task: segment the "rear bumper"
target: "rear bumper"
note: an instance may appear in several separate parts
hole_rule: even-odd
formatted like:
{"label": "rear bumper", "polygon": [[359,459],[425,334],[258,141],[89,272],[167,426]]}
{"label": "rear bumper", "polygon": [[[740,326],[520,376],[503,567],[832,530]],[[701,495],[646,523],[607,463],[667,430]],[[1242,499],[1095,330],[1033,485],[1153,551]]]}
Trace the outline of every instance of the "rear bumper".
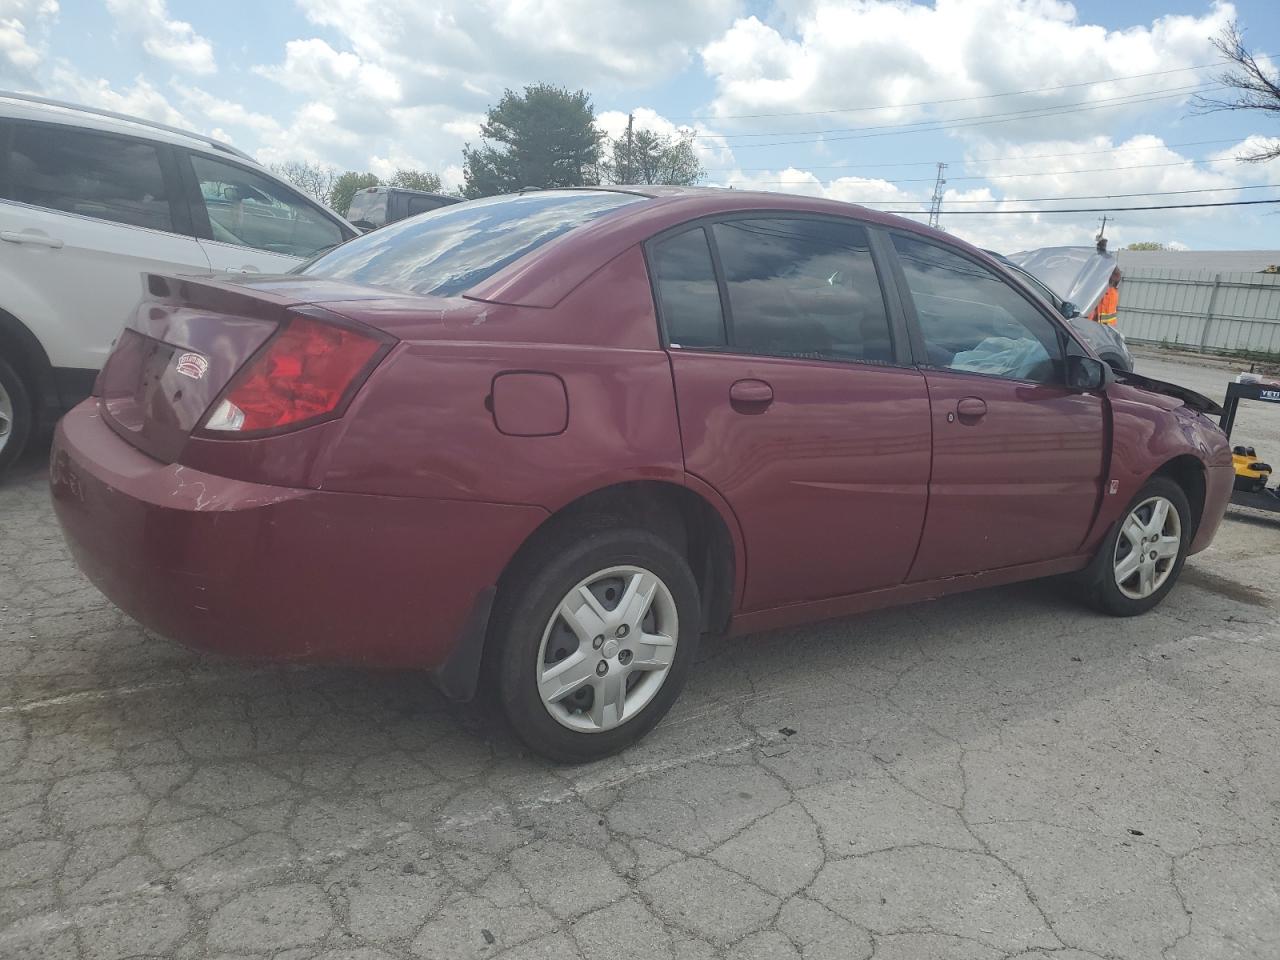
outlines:
{"label": "rear bumper", "polygon": [[484,609],[505,563],[548,514],[535,507],[352,494],[252,484],[157,461],[134,449],[103,422],[92,397],[67,414],[56,431],[50,465],[54,508],[76,562],[93,583],[124,611],[157,633],[197,648],[235,656],[439,669],[449,661],[462,636],[475,633],[476,610]]}

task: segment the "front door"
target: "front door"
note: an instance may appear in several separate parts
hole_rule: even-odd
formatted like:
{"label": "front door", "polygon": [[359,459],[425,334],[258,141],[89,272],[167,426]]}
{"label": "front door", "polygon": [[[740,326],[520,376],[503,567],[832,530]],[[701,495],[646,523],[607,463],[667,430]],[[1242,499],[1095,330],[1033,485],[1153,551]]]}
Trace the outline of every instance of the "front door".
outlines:
{"label": "front door", "polygon": [[933,456],[927,523],[910,579],[920,581],[1073,555],[1085,538],[1099,503],[1104,471],[1104,414],[1102,397],[1065,387],[1064,331],[1009,283],[980,263],[912,236],[895,233],[893,240],[923,349],[933,424]]}
{"label": "front door", "polygon": [[746,542],[744,610],[756,611],[790,603],[829,598],[902,583],[907,575],[923,526],[929,466],[929,407],[924,375],[900,361],[903,344],[895,343],[865,229],[854,221],[752,217],[699,226],[658,240],[648,249],[664,328],[669,344],[687,470],[715,488],[733,508]]}

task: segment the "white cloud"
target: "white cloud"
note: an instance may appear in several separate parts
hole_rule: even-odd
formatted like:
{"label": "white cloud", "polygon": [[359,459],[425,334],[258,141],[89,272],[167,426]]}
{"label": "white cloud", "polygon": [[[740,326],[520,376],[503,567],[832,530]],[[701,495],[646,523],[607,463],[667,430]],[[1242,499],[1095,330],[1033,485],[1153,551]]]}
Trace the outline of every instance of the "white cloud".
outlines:
{"label": "white cloud", "polygon": [[158,88],[142,76],[136,77],[132,86],[116,89],[106,79],[85,77],[64,61],[59,61],[53,70],[48,92],[60,99],[99,107],[127,115],[187,128],[192,126]]}
{"label": "white cloud", "polygon": [[[872,104],[882,109],[768,120],[775,129],[833,129],[938,117],[955,118],[1099,101],[1148,90],[1170,90],[1204,79],[1204,74],[1184,73],[940,106],[930,112],[914,104],[1073,84],[1110,77],[1176,69],[1215,61],[1209,39],[1236,15],[1230,3],[1216,3],[1203,17],[1165,16],[1147,25],[1112,31],[1079,21],[1073,5],[1053,0],[937,0],[935,5],[888,0],[800,0],[783,4],[783,15],[776,25],[752,17],[741,19],[701,51],[704,65],[718,87],[711,114],[719,117],[787,111],[827,111]],[[1124,112],[1111,109],[1039,120],[1025,119],[1001,128],[1022,132],[1096,128],[1099,116]],[[1128,107],[1135,115],[1150,105]]]}
{"label": "white cloud", "polygon": [[30,83],[36,69],[44,59],[44,35],[59,11],[57,0],[0,0],[0,81],[17,83],[23,85]]}
{"label": "white cloud", "polygon": [[255,71],[291,90],[304,93],[312,97],[333,96],[343,99],[373,100],[379,103],[393,103],[401,99],[400,84],[395,75],[380,65],[363,60],[354,53],[337,51],[324,40],[314,38],[287,41],[284,60],[280,65],[255,67]]}
{"label": "white cloud", "polygon": [[216,73],[217,68],[212,45],[207,39],[197,33],[190,23],[170,18],[166,0],[106,0],[106,5],[123,31],[138,38],[147,53],[177,69],[199,75]]}
{"label": "white cloud", "polygon": [[415,0],[298,0],[311,22],[341,32],[360,59],[380,64],[407,84],[411,77],[420,89],[460,97],[496,99],[506,85],[520,85],[534,78],[590,88],[600,85],[655,86],[688,65],[696,48],[729,25],[741,6],[741,0],[652,0],[641,9],[627,0],[436,0],[428,5]]}

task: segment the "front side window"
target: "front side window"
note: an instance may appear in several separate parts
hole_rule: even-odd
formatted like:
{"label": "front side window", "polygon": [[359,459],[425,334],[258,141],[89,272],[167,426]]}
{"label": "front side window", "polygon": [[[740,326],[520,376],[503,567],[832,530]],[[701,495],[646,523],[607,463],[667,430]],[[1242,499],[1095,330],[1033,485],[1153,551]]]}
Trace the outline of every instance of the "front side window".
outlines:
{"label": "front side window", "polygon": [[355,239],[299,268],[303,274],[384,287],[402,292],[450,296],[464,292],[556,237],[642,199],[638,196],[614,192],[585,190],[500,196],[450,205],[411,219],[405,219]]}
{"label": "front side window", "polygon": [[662,319],[669,342],[675,347],[723,347],[726,342],[721,300],[706,234],[703,228],[697,227],[673,236],[666,237],[654,243],[650,249],[650,262]]}
{"label": "front side window", "polygon": [[782,357],[893,362],[894,354],[886,309],[866,230],[859,224],[815,219],[760,218],[732,220],[715,224],[713,231],[729,299],[733,348]]}
{"label": "front side window", "polygon": [[191,161],[198,181],[202,199],[209,218],[213,240],[295,257],[308,257],[325,248],[341,243],[345,238],[337,223],[287,187],[253,171],[203,155],[191,155]]}
{"label": "front side window", "polygon": [[896,234],[892,237],[912,297],[930,366],[1042,383],[1062,383],[1061,350],[1057,327],[1002,278],[980,264],[914,237]]}
{"label": "front side window", "polygon": [[136,226],[168,231],[173,229],[170,203],[156,145],[147,142],[52,125],[18,123],[14,124],[6,198],[48,209]]}

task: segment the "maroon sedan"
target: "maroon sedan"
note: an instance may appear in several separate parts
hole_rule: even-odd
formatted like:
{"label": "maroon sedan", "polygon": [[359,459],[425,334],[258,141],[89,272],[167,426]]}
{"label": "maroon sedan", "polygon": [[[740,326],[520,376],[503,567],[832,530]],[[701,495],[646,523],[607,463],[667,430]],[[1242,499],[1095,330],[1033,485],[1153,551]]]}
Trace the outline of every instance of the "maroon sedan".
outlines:
{"label": "maroon sedan", "polygon": [[91,397],[61,422],[50,470],[56,511],[80,567],[120,607],[157,632],[197,647],[236,655],[429,669],[449,696],[469,697],[489,674],[520,737],[554,759],[583,760],[612,753],[653,728],[680,692],[702,634],[768,629],[1027,578],[1074,573],[1088,600],[1113,615],[1135,615],[1156,606],[1172,587],[1186,558],[1213,540],[1232,486],[1231,454],[1203,396],[1126,374],[1119,382],[1036,293],[980,251],[915,223],[835,202],[729,191],[622,188],[527,193],[454,205],[350,241],[288,276],[220,282],[152,276]]}

